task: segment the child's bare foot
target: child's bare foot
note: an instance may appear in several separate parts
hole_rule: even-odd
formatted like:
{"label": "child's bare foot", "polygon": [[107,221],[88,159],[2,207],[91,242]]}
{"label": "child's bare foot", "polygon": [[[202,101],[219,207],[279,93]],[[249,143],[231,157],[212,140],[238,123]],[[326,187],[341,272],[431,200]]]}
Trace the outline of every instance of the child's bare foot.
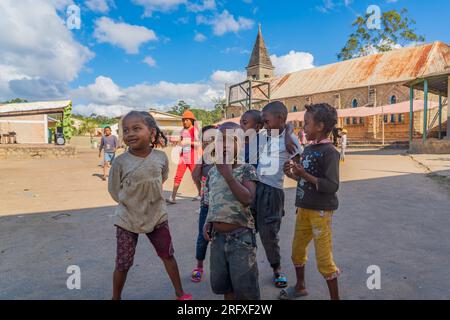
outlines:
{"label": "child's bare foot", "polygon": [[281,290],[281,291],[278,298],[281,300],[292,300],[302,297],[309,295],[306,289],[301,289],[299,290],[295,287],[289,287],[289,288]]}

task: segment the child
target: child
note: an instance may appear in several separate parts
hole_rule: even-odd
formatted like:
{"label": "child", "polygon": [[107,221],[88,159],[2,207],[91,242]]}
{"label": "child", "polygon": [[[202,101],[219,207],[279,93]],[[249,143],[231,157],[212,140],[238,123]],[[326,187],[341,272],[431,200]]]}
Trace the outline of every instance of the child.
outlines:
{"label": "child", "polygon": [[[256,242],[254,222],[250,209],[250,205],[254,199],[257,177],[255,168],[248,164],[238,165],[238,143],[235,134],[239,127],[236,123],[226,122],[219,127],[219,133],[216,139],[216,164],[209,172],[206,184],[209,202],[209,208],[207,220],[204,229],[204,238],[211,242],[210,268],[211,287],[214,293],[224,295],[225,300],[260,300],[260,293],[258,278],[258,270],[256,258]],[[229,161],[222,161],[222,156]]]}
{"label": "child", "polygon": [[264,127],[264,123],[260,111],[256,110],[247,110],[242,116],[240,120],[240,126],[242,130],[246,133],[243,153],[244,159],[244,163],[250,164],[257,168],[258,164],[259,157],[260,151],[260,138],[259,131]]}
{"label": "child", "polygon": [[[281,260],[278,234],[280,230],[282,217],[284,216],[284,196],[283,185],[284,179],[283,166],[285,162],[293,157],[298,156],[301,151],[301,147],[298,141],[294,135],[288,131],[286,122],[288,113],[287,109],[283,103],[277,101],[268,104],[263,108],[262,115],[265,127],[268,131],[261,138],[262,142],[265,143],[260,159],[257,171],[259,180],[257,185],[255,202],[253,206],[257,217],[256,222],[258,231],[269,262],[273,270],[273,281],[275,286],[279,288],[283,288],[287,286],[287,279],[281,269]],[[287,148],[286,136],[289,135],[295,146],[295,151],[292,156]]]}
{"label": "child", "polygon": [[128,271],[132,266],[139,234],[145,234],[153,245],[158,255],[162,260],[174,287],[177,300],[192,300],[191,296],[184,293],[180,279],[177,263],[174,257],[174,252],[167,220],[166,206],[163,196],[162,186],[168,176],[168,159],[165,153],[154,148],[162,136],[167,141],[151,115],[145,112],[132,111],[123,118],[123,129],[124,141],[129,147],[128,151],[118,157],[115,161],[110,171],[109,190],[112,197],[118,204],[116,211],[118,218],[116,223],[117,231],[117,252],[116,265],[113,278],[113,300],[119,300],[126,280]]}
{"label": "child", "polygon": [[343,129],[341,135],[341,151],[340,158],[342,162],[345,162],[345,156],[347,145],[347,133],[348,133],[347,129]]}
{"label": "child", "polygon": [[[197,283],[202,281],[204,271],[203,268],[203,262],[204,262],[208,245],[208,241],[203,237],[203,229],[209,208],[205,193],[206,183],[206,179],[210,170],[213,166],[212,159],[208,159],[202,156],[202,162],[195,167],[193,173],[193,178],[196,183],[200,183],[201,187],[201,194],[198,229],[199,230],[196,245],[196,253],[197,267],[192,270],[191,277],[191,281]],[[202,149],[206,151],[209,145],[214,142],[216,127],[211,125],[202,128]]]}
{"label": "child", "polygon": [[104,136],[102,136],[100,145],[99,150],[99,158],[101,157],[101,153],[104,148],[103,174],[102,181],[106,181],[107,174],[107,170],[109,170],[112,163],[115,157],[115,153],[118,146],[118,142],[117,137],[111,134],[111,128],[108,126],[104,128]]}
{"label": "child", "polygon": [[304,277],[307,258],[307,247],[310,241],[314,240],[318,270],[326,279],[331,299],[339,299],[337,278],[340,272],[333,261],[332,246],[332,235],[331,224],[333,212],[338,208],[338,200],[336,195],[339,185],[339,154],[328,137],[337,122],[337,114],[336,109],[327,104],[318,104],[305,107],[307,111],[305,115],[305,130],[308,140],[313,142],[306,147],[301,157],[301,162],[297,163],[293,161],[287,162],[284,167],[284,171],[289,177],[298,181],[296,201],[297,213],[297,218],[292,248],[292,259],[296,269],[297,285],[281,292],[279,298],[283,300],[293,299],[307,294]]}

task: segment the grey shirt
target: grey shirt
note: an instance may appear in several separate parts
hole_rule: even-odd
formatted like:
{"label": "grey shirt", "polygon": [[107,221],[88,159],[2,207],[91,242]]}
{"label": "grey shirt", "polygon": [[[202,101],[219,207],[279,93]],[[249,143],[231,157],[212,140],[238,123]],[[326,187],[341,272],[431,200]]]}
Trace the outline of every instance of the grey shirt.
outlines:
{"label": "grey shirt", "polygon": [[115,153],[118,146],[118,142],[117,137],[113,135],[108,135],[110,136],[102,136],[100,146],[99,148],[100,152],[103,148],[105,153]]}

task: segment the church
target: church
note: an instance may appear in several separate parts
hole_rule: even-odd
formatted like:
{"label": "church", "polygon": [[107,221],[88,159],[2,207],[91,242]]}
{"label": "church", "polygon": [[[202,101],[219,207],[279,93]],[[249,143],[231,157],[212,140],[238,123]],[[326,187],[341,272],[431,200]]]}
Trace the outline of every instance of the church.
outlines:
{"label": "church", "polygon": [[[288,121],[293,123],[297,130],[302,127],[305,105],[316,103],[327,103],[337,108],[339,117],[338,126],[347,129],[350,141],[394,143],[424,136],[441,138],[446,135],[448,80],[450,73],[450,46],[440,41],[380,53],[281,75],[277,75],[265,43],[260,26],[247,69],[247,80],[227,87],[227,97],[226,118],[232,121],[238,121],[241,115],[248,109],[260,109],[269,102],[276,100],[281,101],[288,107],[289,113]],[[425,90],[416,84],[418,79],[425,79],[439,74],[439,90],[431,86]]]}

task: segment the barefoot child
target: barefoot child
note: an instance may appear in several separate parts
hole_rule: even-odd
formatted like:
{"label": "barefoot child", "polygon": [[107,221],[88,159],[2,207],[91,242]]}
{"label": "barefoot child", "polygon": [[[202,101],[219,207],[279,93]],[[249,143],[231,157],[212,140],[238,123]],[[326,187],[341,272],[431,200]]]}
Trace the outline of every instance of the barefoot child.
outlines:
{"label": "barefoot child", "polygon": [[[201,193],[199,217],[198,225],[199,229],[196,244],[196,253],[197,267],[192,270],[191,277],[191,281],[197,283],[202,281],[204,272],[203,265],[205,258],[208,245],[209,242],[203,237],[203,229],[206,219],[208,211],[208,201],[205,196],[205,189],[206,179],[210,170],[213,166],[212,159],[208,159],[208,154],[203,154],[201,163],[196,165],[193,172],[193,178],[196,183],[201,185]],[[216,130],[216,126],[207,126],[202,128],[202,149],[204,153],[208,151],[208,146],[215,141],[214,140]]]}
{"label": "barefoot child", "polygon": [[117,250],[116,265],[113,277],[113,300],[119,300],[126,280],[128,271],[132,267],[139,234],[146,234],[164,264],[165,268],[174,287],[177,300],[192,300],[191,296],[184,293],[180,279],[177,263],[174,257],[174,251],[168,225],[166,207],[163,195],[162,186],[168,176],[168,159],[165,153],[154,148],[160,141],[160,137],[167,141],[151,115],[145,112],[132,111],[122,119],[124,140],[129,148],[127,152],[117,157],[110,171],[109,190],[112,197],[118,204],[116,211],[118,218],[116,222],[117,232]]}
{"label": "barefoot child", "polygon": [[99,148],[99,157],[100,159],[102,150],[104,151],[103,172],[102,181],[106,181],[108,171],[115,157],[115,154],[118,146],[118,142],[117,137],[111,134],[111,128],[108,126],[104,128],[104,136],[102,136],[101,141]]}
{"label": "barefoot child", "polygon": [[[257,170],[259,182],[257,183],[256,196],[253,208],[256,213],[256,223],[258,232],[269,262],[273,271],[273,282],[276,287],[283,288],[287,286],[287,280],[285,275],[281,269],[281,260],[278,234],[280,230],[282,218],[284,215],[284,201],[285,197],[283,189],[284,176],[283,167],[285,162],[296,156],[298,157],[301,152],[301,148],[299,142],[293,134],[289,132],[286,124],[288,112],[287,109],[283,103],[277,101],[267,104],[263,109],[262,116],[266,130],[266,134],[261,134],[261,142],[265,143],[260,156]],[[295,150],[293,154],[288,151],[287,137],[288,135],[295,144]]]}
{"label": "barefoot child", "polygon": [[328,138],[337,122],[337,114],[336,109],[327,104],[317,104],[306,107],[305,122],[305,131],[307,139],[312,142],[305,149],[301,157],[300,164],[293,161],[287,162],[284,166],[284,171],[289,177],[298,181],[296,200],[297,216],[295,231],[292,247],[292,259],[296,270],[297,282],[296,286],[281,291],[279,298],[283,300],[287,300],[307,295],[304,275],[307,258],[307,247],[311,240],[314,240],[318,269],[327,282],[331,299],[339,299],[337,278],[340,272],[333,259],[332,248],[332,234],[331,225],[333,212],[338,209],[338,200],[336,195],[339,185],[339,153]]}
{"label": "barefoot child", "polygon": [[235,134],[239,127],[236,123],[226,122],[219,127],[219,132],[216,141],[216,164],[209,172],[206,184],[209,202],[209,208],[207,222],[204,228],[204,238],[211,241],[210,270],[211,287],[214,293],[224,295],[225,300],[260,300],[260,293],[258,278],[258,270],[256,258],[256,241],[253,216],[250,211],[250,207],[255,195],[257,175],[254,167],[248,164],[238,165],[238,143]]}

